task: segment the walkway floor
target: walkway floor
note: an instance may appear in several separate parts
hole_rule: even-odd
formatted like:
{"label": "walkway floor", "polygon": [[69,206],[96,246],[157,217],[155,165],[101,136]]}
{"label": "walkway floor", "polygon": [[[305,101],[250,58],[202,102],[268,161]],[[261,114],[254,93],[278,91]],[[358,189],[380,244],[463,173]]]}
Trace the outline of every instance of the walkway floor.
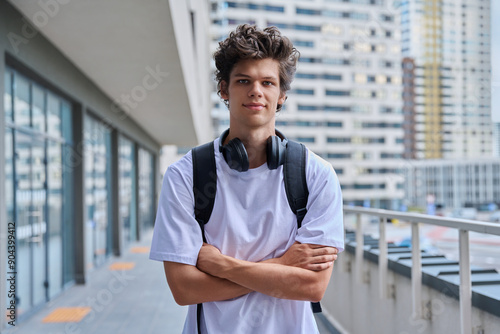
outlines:
{"label": "walkway floor", "polygon": [[[53,334],[120,334],[136,333],[145,334],[170,333],[181,333],[188,307],[177,306],[168,288],[161,262],[148,260],[151,233],[144,237],[142,242],[133,245],[123,256],[110,259],[106,264],[90,273],[88,281],[86,285],[75,285],[53,300],[28,320],[20,323],[14,328],[6,332],[9,334],[32,334],[36,333]],[[68,307],[87,307],[88,313],[78,322],[43,322],[53,311],[60,311]],[[60,313],[60,319],[64,321],[64,314]],[[73,314],[78,312],[69,312]]]}
{"label": "walkway floor", "polygon": [[[111,258],[106,264],[90,273],[87,284],[73,286],[51,301],[30,318],[9,328],[5,333],[12,334],[32,334],[36,333],[53,334],[137,334],[181,333],[188,307],[177,306],[166,283],[162,264],[148,259],[151,233],[144,237],[142,242],[133,245],[123,256]],[[321,322],[318,317],[318,324],[322,334],[331,333]]]}

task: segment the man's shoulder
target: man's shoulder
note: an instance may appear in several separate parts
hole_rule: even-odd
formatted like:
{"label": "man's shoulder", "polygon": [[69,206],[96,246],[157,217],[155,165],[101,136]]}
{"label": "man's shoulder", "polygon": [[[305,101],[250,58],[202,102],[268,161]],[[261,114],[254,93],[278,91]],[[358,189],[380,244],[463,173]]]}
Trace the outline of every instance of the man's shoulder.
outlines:
{"label": "man's shoulder", "polygon": [[329,172],[333,171],[333,167],[331,163],[325,160],[325,159],[318,155],[308,148],[307,149],[307,168],[325,172]]}
{"label": "man's shoulder", "polygon": [[199,145],[195,147],[194,147],[190,150],[183,156],[179,159],[168,166],[167,171],[168,172],[173,172],[185,174],[185,173],[192,174],[193,166],[193,150],[197,148],[201,148],[201,147],[206,145],[210,150],[210,144],[213,145],[215,141],[211,141],[204,144]]}
{"label": "man's shoulder", "polygon": [[166,171],[166,174],[183,174],[188,173],[192,174],[192,149],[191,149],[184,155],[181,158],[169,165]]}

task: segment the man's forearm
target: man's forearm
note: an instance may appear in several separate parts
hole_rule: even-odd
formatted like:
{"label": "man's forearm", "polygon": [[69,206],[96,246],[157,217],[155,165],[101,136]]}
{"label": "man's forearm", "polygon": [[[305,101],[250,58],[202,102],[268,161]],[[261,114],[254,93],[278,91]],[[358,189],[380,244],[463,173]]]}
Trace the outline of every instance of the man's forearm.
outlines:
{"label": "man's forearm", "polygon": [[226,300],[244,295],[253,291],[228,280],[212,276],[199,270],[199,269],[193,266],[171,262],[164,262],[164,268],[168,283],[175,300],[180,305],[188,305],[214,301]]}
{"label": "man's forearm", "polygon": [[257,291],[278,298],[300,300],[317,301],[321,299],[328,284],[331,275],[333,264],[327,269],[319,271],[314,271],[302,268],[284,265],[271,261],[260,263],[255,263],[234,258],[220,254],[202,270],[206,270],[212,275],[229,280],[250,290]]}

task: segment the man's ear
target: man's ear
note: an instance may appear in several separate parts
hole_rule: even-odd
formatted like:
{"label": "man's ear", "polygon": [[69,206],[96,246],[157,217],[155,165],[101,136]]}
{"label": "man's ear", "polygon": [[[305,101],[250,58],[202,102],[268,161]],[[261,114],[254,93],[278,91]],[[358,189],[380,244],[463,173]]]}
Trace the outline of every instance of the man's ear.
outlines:
{"label": "man's ear", "polygon": [[228,90],[228,86],[226,81],[224,80],[223,79],[220,83],[220,94],[221,98],[225,100],[229,99]]}
{"label": "man's ear", "polygon": [[283,104],[284,104],[287,98],[286,93],[282,93],[279,98],[278,100],[278,104],[282,105]]}

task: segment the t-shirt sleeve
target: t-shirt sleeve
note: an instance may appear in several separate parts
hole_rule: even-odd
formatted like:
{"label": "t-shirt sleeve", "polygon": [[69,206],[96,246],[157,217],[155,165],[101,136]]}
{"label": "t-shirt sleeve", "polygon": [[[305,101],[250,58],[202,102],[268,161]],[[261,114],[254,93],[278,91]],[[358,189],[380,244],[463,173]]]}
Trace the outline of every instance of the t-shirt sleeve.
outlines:
{"label": "t-shirt sleeve", "polygon": [[194,201],[192,175],[192,164],[191,155],[189,152],[185,157],[168,168],[164,176],[158,206],[157,214],[154,229],[150,254],[149,258],[153,260],[162,261],[170,261],[192,265],[196,265],[198,254],[203,242],[200,228],[194,216]]}
{"label": "t-shirt sleeve", "polygon": [[340,252],[344,250],[343,204],[340,184],[332,165],[308,150],[306,173],[307,184],[309,192],[307,207],[307,212],[302,223],[301,227],[297,232],[296,241],[303,243],[313,244],[336,247]]}

